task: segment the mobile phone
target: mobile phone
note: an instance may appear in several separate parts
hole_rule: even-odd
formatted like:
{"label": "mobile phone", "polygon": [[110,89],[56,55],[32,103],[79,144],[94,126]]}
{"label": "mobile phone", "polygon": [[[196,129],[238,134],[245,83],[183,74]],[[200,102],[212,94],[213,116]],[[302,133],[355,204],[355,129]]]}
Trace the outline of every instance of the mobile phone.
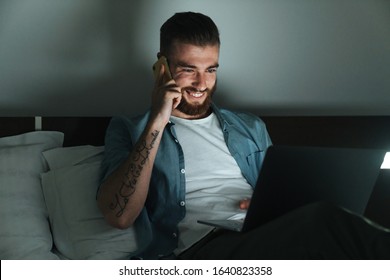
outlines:
{"label": "mobile phone", "polygon": [[164,81],[166,82],[172,79],[172,75],[171,75],[167,60],[165,56],[160,56],[160,57],[156,63],[154,63],[153,68],[154,78],[157,79],[159,75],[161,67],[161,65],[164,65]]}

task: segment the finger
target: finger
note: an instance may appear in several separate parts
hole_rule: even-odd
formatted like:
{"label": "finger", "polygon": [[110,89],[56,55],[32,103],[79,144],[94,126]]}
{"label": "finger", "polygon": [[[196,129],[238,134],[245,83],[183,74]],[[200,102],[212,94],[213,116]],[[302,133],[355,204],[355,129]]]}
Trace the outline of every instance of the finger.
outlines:
{"label": "finger", "polygon": [[245,210],[243,209],[248,209],[250,204],[250,201],[252,200],[248,199],[244,199],[240,201],[239,204],[239,208]]}
{"label": "finger", "polygon": [[170,80],[172,81],[167,82],[164,87],[165,90],[168,90],[172,92],[176,92],[181,94],[182,92],[180,87],[178,87],[174,80]]}
{"label": "finger", "polygon": [[163,69],[164,65],[161,65],[160,69],[159,70],[158,75],[155,81],[155,86],[156,88],[162,85],[163,85],[164,67]]}
{"label": "finger", "polygon": [[181,93],[179,96],[173,99],[173,101],[172,108],[175,109],[177,108],[181,101],[182,97]]}
{"label": "finger", "polygon": [[163,64],[161,68],[162,73],[161,74],[163,83],[167,83],[168,82],[173,81],[173,79],[169,73],[169,68],[167,68],[167,66]]}
{"label": "finger", "polygon": [[[169,93],[181,94],[181,89],[175,84],[174,80],[167,82],[166,84],[160,85],[156,82],[155,87],[152,94],[153,98],[159,98],[165,96]],[[162,83],[162,80],[160,76],[159,79]]]}
{"label": "finger", "polygon": [[169,82],[169,83],[163,86],[159,87],[154,96],[158,99],[172,100],[172,106],[177,107],[178,103],[180,103],[182,95],[181,88],[177,86],[174,82]]}

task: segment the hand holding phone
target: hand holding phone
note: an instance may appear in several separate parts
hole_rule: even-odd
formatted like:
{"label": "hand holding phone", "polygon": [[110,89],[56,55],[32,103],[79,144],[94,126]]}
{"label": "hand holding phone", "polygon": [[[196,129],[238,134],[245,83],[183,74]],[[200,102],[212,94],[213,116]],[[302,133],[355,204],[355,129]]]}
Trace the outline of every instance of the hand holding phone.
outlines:
{"label": "hand holding phone", "polygon": [[153,71],[155,79],[158,79],[162,65],[164,65],[164,76],[163,81],[166,82],[172,79],[172,76],[170,72],[169,67],[167,60],[165,56],[161,56],[158,60],[153,66]]}
{"label": "hand holding phone", "polygon": [[[153,66],[153,70],[154,76],[156,81],[152,96],[152,111],[157,112],[156,115],[160,115],[159,119],[164,119],[168,122],[171,115],[173,109],[177,108],[181,101],[182,95],[181,90],[176,84],[172,77],[166,57],[160,56],[157,62]],[[161,78],[161,68],[164,67],[164,71]]]}

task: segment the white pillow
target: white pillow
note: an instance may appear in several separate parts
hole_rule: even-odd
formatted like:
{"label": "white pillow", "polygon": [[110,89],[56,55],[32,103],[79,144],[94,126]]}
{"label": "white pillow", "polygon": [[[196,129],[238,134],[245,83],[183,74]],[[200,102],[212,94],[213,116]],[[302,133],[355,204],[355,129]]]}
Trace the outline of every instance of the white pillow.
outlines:
{"label": "white pillow", "polygon": [[73,147],[53,149],[44,153],[51,169],[49,172],[42,174],[42,184],[49,215],[55,245],[60,254],[69,259],[124,259],[129,258],[129,254],[137,249],[134,230],[130,228],[125,230],[116,229],[106,223],[97,206],[96,193],[99,183],[101,161],[103,157],[104,147],[78,146]]}
{"label": "white pillow", "polygon": [[51,252],[53,244],[51,233],[48,220],[48,215],[42,192],[40,180],[40,174],[47,170],[47,165],[42,155],[42,151],[52,148],[62,146],[63,138],[63,133],[39,131],[8,137],[0,138],[0,259],[55,259],[58,257]]}

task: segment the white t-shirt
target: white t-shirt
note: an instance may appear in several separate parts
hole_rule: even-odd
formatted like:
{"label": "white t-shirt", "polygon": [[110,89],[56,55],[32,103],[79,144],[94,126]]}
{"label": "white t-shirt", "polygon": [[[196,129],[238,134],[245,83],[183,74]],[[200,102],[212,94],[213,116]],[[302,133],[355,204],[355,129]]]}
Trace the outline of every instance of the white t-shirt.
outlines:
{"label": "white t-shirt", "polygon": [[211,227],[196,223],[200,219],[226,219],[244,211],[239,209],[239,201],[252,196],[252,189],[242,174],[235,160],[231,155],[224,140],[223,133],[218,120],[214,113],[204,119],[192,120],[188,120],[175,117],[171,117],[178,139],[183,150],[185,162],[186,190],[186,216],[179,224],[180,235],[178,248],[175,253],[179,253],[186,249],[196,242],[213,229]]}

